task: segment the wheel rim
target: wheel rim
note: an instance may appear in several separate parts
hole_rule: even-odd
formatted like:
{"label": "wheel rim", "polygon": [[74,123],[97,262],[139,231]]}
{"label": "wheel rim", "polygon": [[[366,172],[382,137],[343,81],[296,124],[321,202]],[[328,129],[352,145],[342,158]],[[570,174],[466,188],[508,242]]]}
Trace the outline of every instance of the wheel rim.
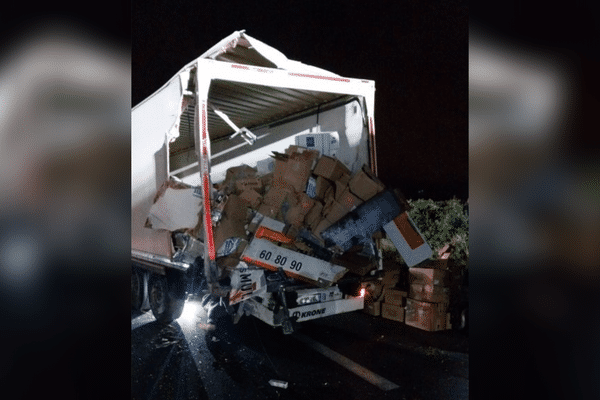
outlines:
{"label": "wheel rim", "polygon": [[153,311],[160,315],[164,313],[166,307],[165,303],[166,301],[165,297],[166,293],[163,280],[164,279],[159,278],[153,279],[153,283],[151,287],[150,298],[151,303]]}

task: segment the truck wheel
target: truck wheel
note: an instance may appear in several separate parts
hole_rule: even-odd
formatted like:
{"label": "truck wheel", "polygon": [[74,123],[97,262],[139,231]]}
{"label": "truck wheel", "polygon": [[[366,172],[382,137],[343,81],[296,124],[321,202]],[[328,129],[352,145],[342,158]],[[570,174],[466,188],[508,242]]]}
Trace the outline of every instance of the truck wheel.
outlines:
{"label": "truck wheel", "polygon": [[182,291],[180,285],[172,281],[175,279],[169,279],[165,276],[161,275],[151,274],[149,282],[149,299],[152,312],[157,321],[161,323],[168,324],[181,316],[185,301],[185,291]]}
{"label": "truck wheel", "polygon": [[136,269],[132,267],[131,282],[131,302],[132,310],[136,311],[140,311],[142,305],[144,292],[143,277],[141,273]]}

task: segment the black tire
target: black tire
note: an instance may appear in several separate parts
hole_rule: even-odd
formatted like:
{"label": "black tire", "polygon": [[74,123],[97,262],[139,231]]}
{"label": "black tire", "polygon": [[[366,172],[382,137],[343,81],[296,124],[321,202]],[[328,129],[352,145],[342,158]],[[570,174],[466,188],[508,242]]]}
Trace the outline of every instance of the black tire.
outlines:
{"label": "black tire", "polygon": [[144,286],[143,277],[142,273],[135,268],[132,268],[131,283],[131,302],[132,310],[140,312],[144,297]]}
{"label": "black tire", "polygon": [[152,312],[157,321],[164,324],[168,324],[181,316],[185,301],[185,291],[179,277],[163,276],[164,275],[151,274],[149,281],[149,299]]}

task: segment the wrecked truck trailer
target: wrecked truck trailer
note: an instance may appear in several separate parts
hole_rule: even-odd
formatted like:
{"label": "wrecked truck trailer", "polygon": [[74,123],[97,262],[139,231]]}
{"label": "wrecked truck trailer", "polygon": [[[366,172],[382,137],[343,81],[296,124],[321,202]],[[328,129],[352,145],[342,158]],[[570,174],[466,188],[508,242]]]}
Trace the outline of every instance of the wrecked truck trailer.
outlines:
{"label": "wrecked truck trailer", "polygon": [[[381,268],[375,232],[394,230],[394,242],[407,262],[416,264],[431,256],[431,250],[406,213],[406,203],[377,179],[374,114],[375,86],[372,80],[347,78],[285,58],[282,53],[240,31],[232,34],[184,67],[160,89],[132,109],[132,307],[152,311],[158,321],[168,323],[180,317],[187,298],[208,295],[222,303],[236,321],[244,315],[253,316],[290,334],[296,323],[364,308],[361,285]],[[393,223],[403,214],[405,224]],[[352,227],[354,233],[344,232],[345,227]],[[387,208],[376,202],[387,201]]]}

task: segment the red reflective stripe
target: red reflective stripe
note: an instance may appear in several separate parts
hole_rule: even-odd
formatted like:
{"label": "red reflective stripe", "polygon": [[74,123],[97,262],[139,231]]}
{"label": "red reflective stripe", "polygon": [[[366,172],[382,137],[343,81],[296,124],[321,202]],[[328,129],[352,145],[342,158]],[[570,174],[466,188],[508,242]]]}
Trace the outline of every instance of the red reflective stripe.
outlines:
{"label": "red reflective stripe", "polygon": [[202,137],[203,141],[202,148],[203,151],[206,150],[206,143],[204,142],[207,138],[206,119],[206,104],[207,103],[203,102],[202,107]]}
{"label": "red reflective stripe", "polygon": [[201,148],[202,157],[201,164],[204,211],[204,221],[210,260],[216,260],[216,255],[212,225],[210,198],[210,182],[208,172],[208,147],[207,149],[206,105],[203,101],[202,108],[202,138],[201,142],[202,150]]}
{"label": "red reflective stripe", "polygon": [[310,78],[321,79],[345,82],[349,83],[350,79],[345,78],[333,77],[314,75],[295,73],[289,72],[288,74],[291,76],[303,77]]}
{"label": "red reflective stripe", "polygon": [[205,222],[207,238],[207,242],[209,251],[209,260],[215,260],[216,256],[214,240],[212,226],[212,221],[210,209],[210,184],[207,173],[203,178],[203,188],[204,198],[209,200],[204,202],[206,204],[205,209]]}

